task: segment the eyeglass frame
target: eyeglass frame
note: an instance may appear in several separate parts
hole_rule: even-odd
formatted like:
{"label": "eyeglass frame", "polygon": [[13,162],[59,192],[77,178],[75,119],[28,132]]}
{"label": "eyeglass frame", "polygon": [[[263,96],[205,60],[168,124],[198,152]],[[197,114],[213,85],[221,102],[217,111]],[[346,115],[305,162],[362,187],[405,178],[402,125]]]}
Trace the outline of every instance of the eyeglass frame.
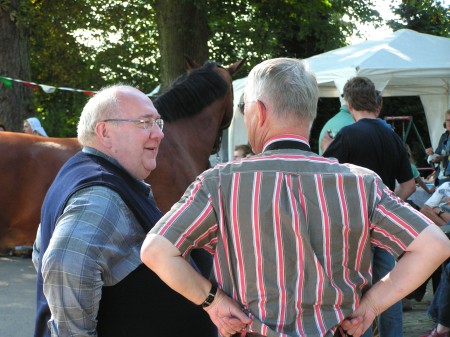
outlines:
{"label": "eyeglass frame", "polygon": [[240,102],[238,103],[237,106],[238,107],[241,114],[244,115],[245,113],[245,105],[251,103],[258,101],[256,100],[252,100],[254,101]]}
{"label": "eyeglass frame", "polygon": [[157,125],[160,130],[162,131],[164,126],[164,120],[161,118],[147,120],[141,119],[127,119],[114,118],[110,119],[106,119],[101,121],[102,122],[130,122],[143,124],[143,127],[140,128],[147,130]]}

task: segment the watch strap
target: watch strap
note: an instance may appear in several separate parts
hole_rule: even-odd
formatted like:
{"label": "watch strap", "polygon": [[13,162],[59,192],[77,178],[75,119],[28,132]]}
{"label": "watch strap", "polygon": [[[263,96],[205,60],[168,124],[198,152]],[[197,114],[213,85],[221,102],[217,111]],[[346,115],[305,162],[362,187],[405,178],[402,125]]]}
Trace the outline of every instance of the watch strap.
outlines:
{"label": "watch strap", "polygon": [[205,308],[211,305],[211,304],[214,300],[217,292],[217,285],[216,287],[213,283],[211,287],[211,288],[207,297],[201,305],[203,309],[204,308]]}

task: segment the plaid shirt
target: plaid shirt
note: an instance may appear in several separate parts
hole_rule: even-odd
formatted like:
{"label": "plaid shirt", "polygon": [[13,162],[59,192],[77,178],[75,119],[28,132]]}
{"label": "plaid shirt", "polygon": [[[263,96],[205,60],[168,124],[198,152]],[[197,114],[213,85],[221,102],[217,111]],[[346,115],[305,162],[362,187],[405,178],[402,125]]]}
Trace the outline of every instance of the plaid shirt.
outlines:
{"label": "plaid shirt", "polygon": [[[96,336],[97,315],[103,286],[111,286],[117,284],[141,264],[140,255],[140,247],[145,237],[145,233],[128,208],[117,193],[105,187],[96,186],[84,189],[72,196],[67,205],[64,213],[59,219],[48,248],[43,259],[42,273],[45,281],[43,289],[53,316],[50,322],[50,328],[53,334],[61,336]],[[84,207],[87,203],[91,207]]]}
{"label": "plaid shirt", "polygon": [[432,223],[396,197],[392,193],[372,171],[352,165],[341,165],[336,160],[321,157],[309,152],[292,149],[265,151],[259,155],[236,162],[221,164],[199,176],[182,198],[158,223],[151,232],[165,236],[186,256],[193,248],[203,248],[214,254],[213,279],[229,295],[238,301],[254,321],[247,329],[267,336],[332,336],[336,327],[358,304],[362,293],[371,283],[371,246],[384,247],[398,257],[421,231]]}
{"label": "plaid shirt", "polygon": [[[43,256],[42,271],[45,282],[43,290],[52,313],[52,318],[49,323],[53,336],[96,336],[97,316],[103,286],[113,286],[122,280],[142,263],[140,259],[140,248],[146,234],[134,215],[122,199],[119,194],[104,186],[91,186],[83,189],[75,193],[67,202],[63,214],[59,217],[48,248]],[[34,247],[33,261],[37,266],[41,239],[37,237]],[[86,152],[101,154],[91,149],[85,148]],[[142,183],[150,192],[150,186],[143,182]]]}

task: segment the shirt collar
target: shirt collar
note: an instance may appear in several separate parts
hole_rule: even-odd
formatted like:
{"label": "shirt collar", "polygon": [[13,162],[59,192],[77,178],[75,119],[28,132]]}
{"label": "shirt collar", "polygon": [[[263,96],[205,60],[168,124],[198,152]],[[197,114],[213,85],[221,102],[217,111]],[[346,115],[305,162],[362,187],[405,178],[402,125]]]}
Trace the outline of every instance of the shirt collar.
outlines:
{"label": "shirt collar", "polygon": [[263,148],[263,152],[267,150],[268,147],[272,147],[269,145],[271,145],[278,142],[291,142],[300,143],[307,146],[310,150],[310,146],[308,141],[306,138],[296,135],[291,134],[287,134],[285,135],[281,135],[274,137],[270,138],[264,145]]}

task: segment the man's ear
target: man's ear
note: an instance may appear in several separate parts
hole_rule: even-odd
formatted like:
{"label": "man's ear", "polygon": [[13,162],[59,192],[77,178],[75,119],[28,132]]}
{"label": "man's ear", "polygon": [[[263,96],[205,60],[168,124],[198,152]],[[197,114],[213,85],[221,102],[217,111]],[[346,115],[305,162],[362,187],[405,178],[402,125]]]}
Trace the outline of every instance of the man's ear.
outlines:
{"label": "man's ear", "polygon": [[256,100],[256,102],[258,113],[259,120],[258,125],[259,127],[263,126],[267,119],[267,109],[265,105],[262,101],[258,100]]}
{"label": "man's ear", "polygon": [[346,104],[348,108],[349,111],[352,112],[354,110],[352,105],[347,102]]}
{"label": "man's ear", "polygon": [[109,128],[108,128],[106,123],[105,122],[101,122],[96,124],[95,128],[95,132],[97,136],[98,141],[104,146],[108,148],[111,146],[111,137],[109,132]]}

